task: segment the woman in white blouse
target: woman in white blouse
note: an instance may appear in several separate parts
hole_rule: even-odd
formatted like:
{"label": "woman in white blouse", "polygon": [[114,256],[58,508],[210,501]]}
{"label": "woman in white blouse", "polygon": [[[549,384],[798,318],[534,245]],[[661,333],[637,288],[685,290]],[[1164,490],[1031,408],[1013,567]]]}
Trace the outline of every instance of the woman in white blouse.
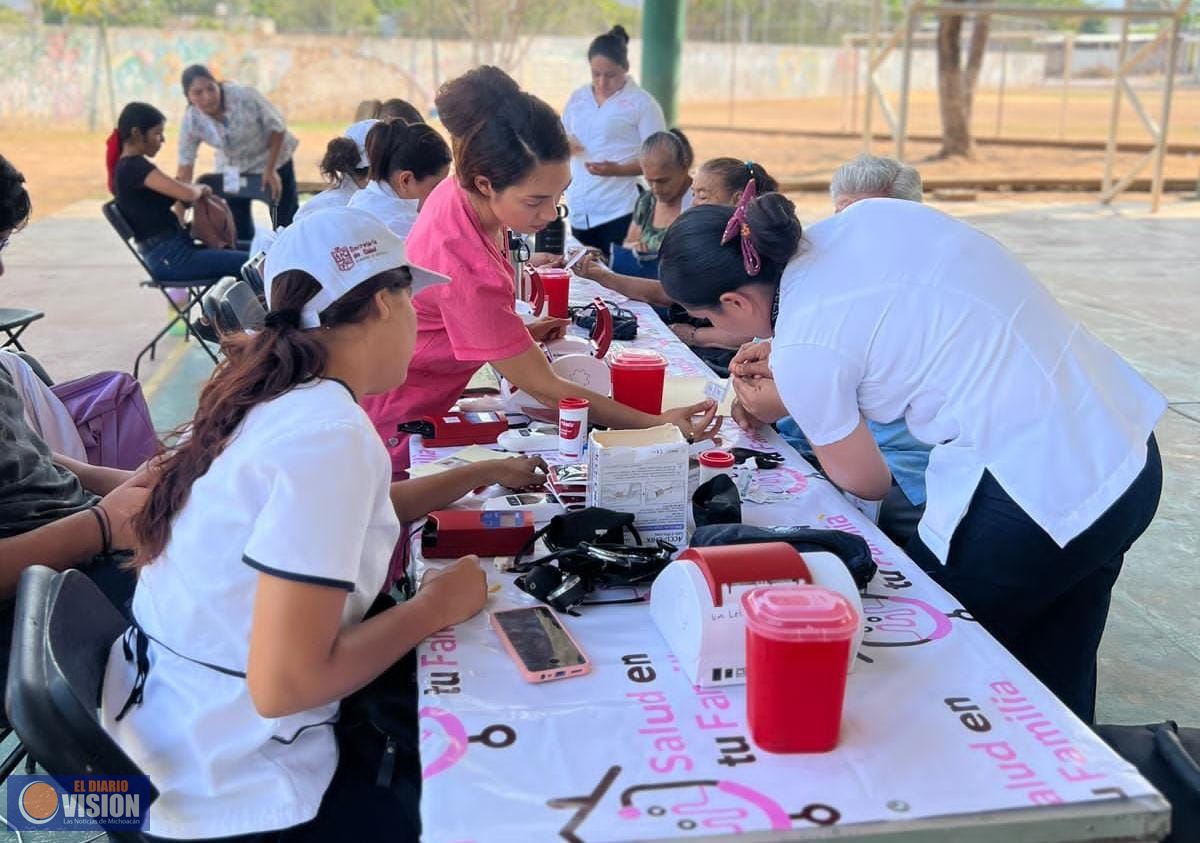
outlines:
{"label": "woman in white blouse", "polygon": [[624,242],[639,194],[636,178],[643,172],[638,156],[643,141],[666,128],[662,109],[653,97],[637,85],[629,75],[628,46],[629,36],[619,24],[593,40],[587,53],[593,82],[575,90],[563,110],[562,121],[571,142],[571,184],[566,193],[572,232],[581,243],[601,250],[607,258],[611,244]]}
{"label": "woman in white blouse", "polygon": [[[404,242],[366,212],[336,207],[308,215],[282,232],[267,258],[265,278],[270,310],[261,331],[228,340],[225,360],[205,388],[187,436],[163,456],[136,525],[138,580],[131,611],[134,625],[110,649],[100,712],[105,728],[160,791],[148,814],[146,831],[157,838],[200,839],[261,835],[272,841],[418,840],[412,759],[402,744],[394,768],[384,765],[384,741],[371,753],[338,723],[340,702],[389,670],[401,679],[412,667],[396,666],[423,638],[479,612],[487,599],[486,578],[475,557],[465,557],[438,574],[426,574],[415,596],[399,604],[382,594],[403,522],[414,521],[484,484],[523,488],[541,482],[545,465],[538,457],[493,461],[393,484],[387,450],[358,402],[363,395],[391,390],[405,382],[418,331],[411,296],[423,287],[449,280],[408,263]],[[399,776],[408,787],[376,785]]]}
{"label": "woman in white blouse", "polygon": [[[299,140],[288,130],[281,112],[253,87],[218,81],[204,65],[193,65],[184,70],[181,81],[188,105],[180,127],[177,178],[188,183],[193,180],[195,163],[200,143],[206,143],[216,149],[218,169],[261,175],[263,186],[276,201],[276,222],[280,227],[290,224],[299,205],[293,159]],[[239,239],[252,239],[255,230],[249,200],[231,197],[229,203],[237,224]]]}
{"label": "woman in white blouse", "polygon": [[[916,202],[881,198],[864,199],[802,233],[792,203],[777,193],[753,199],[748,189],[736,209],[712,205],[692,209],[673,224],[660,250],[660,277],[664,290],[693,314],[740,335],[773,338],[742,350],[731,365],[739,398],[764,423],[792,414],[831,482],[862,499],[881,500],[889,490],[891,476],[866,422],[904,419],[914,437],[932,447],[926,475],[927,509],[905,551],[1085,722],[1094,718],[1097,650],[1125,553],[1151,522],[1161,494],[1162,468],[1153,430],[1166,408],[1165,398],[1065,310],[1004,246],[961,221]],[[773,409],[757,393],[778,390]]]}
{"label": "woman in white blouse", "polygon": [[331,186],[303,204],[294,218],[299,219],[308,214],[331,207],[342,207],[347,206],[354,195],[368,184],[369,162],[365,146],[367,134],[379,121],[375,119],[367,119],[352,124],[343,135],[329,141],[320,166],[321,174]]}
{"label": "woman in white blouse", "polygon": [[366,148],[370,166],[367,185],[352,197],[349,205],[373,214],[403,239],[407,237],[425,200],[433,190],[448,174],[451,161],[450,147],[438,132],[424,123],[411,124],[395,118],[378,122],[367,135]]}

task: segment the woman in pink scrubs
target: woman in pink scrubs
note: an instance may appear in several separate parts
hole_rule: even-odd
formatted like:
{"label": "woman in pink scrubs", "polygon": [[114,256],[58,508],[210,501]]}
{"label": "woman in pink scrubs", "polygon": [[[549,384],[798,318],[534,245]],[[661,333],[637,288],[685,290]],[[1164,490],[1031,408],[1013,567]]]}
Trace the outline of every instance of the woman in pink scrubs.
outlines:
{"label": "woman in pink scrubs", "polygon": [[581,397],[590,401],[592,422],[618,428],[642,428],[664,423],[675,423],[690,441],[710,437],[718,423],[712,401],[666,411],[658,417],[636,410],[556,376],[536,342],[562,335],[566,320],[544,319],[526,326],[515,310],[514,272],[506,256],[507,231],[533,234],[557,218],[559,199],[570,181],[568,140],[558,116],[549,105],[522,90],[499,68],[480,67],[446,84],[435,99],[439,117],[451,134],[456,174],[431,192],[407,240],[408,255],[413,262],[451,277],[449,285],[424,291],[413,299],[418,319],[418,338],[406,385],[390,393],[365,397],[362,402],[388,448],[396,473],[405,470],[409,464],[407,436],[397,433],[397,424],[450,410],[477,370],[489,362],[509,381],[548,407],[556,407],[563,397]]}

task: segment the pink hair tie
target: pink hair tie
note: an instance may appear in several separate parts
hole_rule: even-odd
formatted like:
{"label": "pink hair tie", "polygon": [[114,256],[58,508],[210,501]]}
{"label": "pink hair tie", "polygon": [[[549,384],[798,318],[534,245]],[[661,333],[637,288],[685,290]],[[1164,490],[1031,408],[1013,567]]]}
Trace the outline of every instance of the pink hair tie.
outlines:
{"label": "pink hair tie", "polygon": [[725,245],[740,235],[740,245],[746,274],[752,277],[757,275],[761,270],[761,259],[752,241],[751,230],[746,218],[747,205],[755,198],[756,192],[755,182],[752,178],[747,184],[722,235],[721,244]]}

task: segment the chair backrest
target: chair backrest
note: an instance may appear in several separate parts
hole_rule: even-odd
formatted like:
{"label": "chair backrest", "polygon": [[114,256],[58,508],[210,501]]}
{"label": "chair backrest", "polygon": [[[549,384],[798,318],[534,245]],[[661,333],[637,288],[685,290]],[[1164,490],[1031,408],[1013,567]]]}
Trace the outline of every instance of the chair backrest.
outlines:
{"label": "chair backrest", "polygon": [[119,208],[115,200],[110,200],[101,207],[104,216],[148,275],[153,276],[148,265],[137,247],[133,228]]}
{"label": "chair backrest", "polygon": [[263,273],[266,257],[265,251],[255,255],[242,266],[241,274],[243,279],[265,305],[265,283]]}
{"label": "chair backrest", "polygon": [[238,279],[226,278],[208,290],[203,296],[202,307],[206,317],[220,335],[261,328],[265,320],[266,312],[259,298],[246,282]]}
{"label": "chair backrest", "polygon": [[[43,566],[33,566],[22,572],[17,593],[11,658],[5,694],[7,717],[31,757],[52,775],[140,776],[144,774],[103,729],[98,717],[100,694],[110,648],[129,624],[89,577],[74,568],[60,573]],[[150,801],[157,797],[157,790],[151,788]]]}

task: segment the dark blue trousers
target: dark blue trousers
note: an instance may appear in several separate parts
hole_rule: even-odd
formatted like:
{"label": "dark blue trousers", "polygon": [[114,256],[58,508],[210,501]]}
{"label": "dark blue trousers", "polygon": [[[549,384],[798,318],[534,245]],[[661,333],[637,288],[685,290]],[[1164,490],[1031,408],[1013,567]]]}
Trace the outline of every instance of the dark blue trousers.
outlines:
{"label": "dark blue trousers", "polygon": [[941,565],[917,535],[906,547],[908,554],[971,613],[1003,645],[1086,723],[1094,722],[1096,686],[1096,655],[1108,614],[1112,588],[1120,572],[1125,553],[1151,523],[1161,495],[1163,467],[1154,435],[1149,438],[1147,464],[1128,489],[1094,524],[1062,548],[1007,495],[990,473],[985,473],[967,511],[952,537],[946,565]]}

